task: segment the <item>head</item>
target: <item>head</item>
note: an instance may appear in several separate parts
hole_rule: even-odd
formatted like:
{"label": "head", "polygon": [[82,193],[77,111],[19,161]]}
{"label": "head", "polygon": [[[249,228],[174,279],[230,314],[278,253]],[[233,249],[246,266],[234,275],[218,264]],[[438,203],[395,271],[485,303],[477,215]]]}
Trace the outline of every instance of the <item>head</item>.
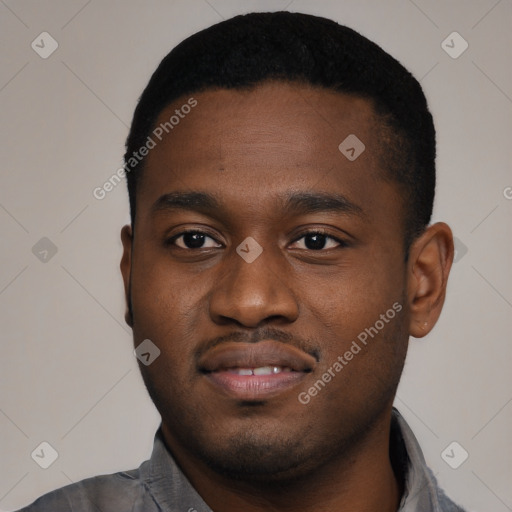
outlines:
{"label": "head", "polygon": [[[435,188],[435,131],[422,88],[407,70],[379,47],[352,30],[324,18],[281,12],[238,16],[191,36],[168,54],[153,75],[136,108],[125,155],[132,224],[122,229],[124,253],[121,265],[126,291],[128,323],[133,327],[135,345],[149,338],[162,353],[150,366],[140,365],[144,381],[159,411],[167,441],[183,457],[192,457],[218,472],[247,479],[276,479],[297,476],[358,445],[389,413],[403,367],[410,335],[421,337],[430,331],[441,312],[453,251],[450,229],[442,222],[429,227]],[[272,376],[242,375],[247,369],[275,365]]]}

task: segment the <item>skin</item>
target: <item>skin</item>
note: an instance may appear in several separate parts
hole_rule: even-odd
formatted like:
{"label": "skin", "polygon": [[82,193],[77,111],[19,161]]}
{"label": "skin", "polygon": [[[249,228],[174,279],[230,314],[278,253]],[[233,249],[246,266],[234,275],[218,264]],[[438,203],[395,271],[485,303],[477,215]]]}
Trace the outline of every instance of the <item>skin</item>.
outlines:
{"label": "skin", "polygon": [[[164,438],[176,461],[208,505],[217,512],[246,511],[397,511],[403,486],[393,471],[389,457],[389,430],[392,404],[405,359],[409,336],[422,337],[432,330],[441,312],[454,249],[450,228],[444,223],[433,224],[413,242],[407,262],[404,257],[404,214],[400,187],[384,178],[379,152],[378,123],[369,101],[298,84],[266,83],[250,90],[215,90],[194,95],[199,104],[149,153],[137,195],[137,214],[134,229],[127,225],[121,230],[124,252],[121,263],[127,302],[132,305],[133,317],[127,312],[136,345],[149,337],[162,353],[150,366],[140,366],[145,383],[161,415]],[[270,338],[301,349],[315,358],[313,369],[292,389],[253,404],[220,393],[197,368],[198,357],[218,342],[257,342]],[[298,400],[350,347],[357,335],[375,323],[396,302],[403,308],[306,406]],[[343,195],[358,211],[317,211],[285,210],[283,197],[300,192]],[[163,193],[199,191],[215,195],[220,205],[215,209],[153,208]],[[337,146],[350,134],[356,134],[367,148],[353,163],[343,156]],[[236,247],[249,235],[264,249],[256,260],[249,264],[236,253]],[[206,234],[202,248],[190,248],[190,238],[169,239],[186,229],[196,229]],[[185,102],[183,98],[166,107],[157,123],[164,121]],[[326,232],[327,238],[306,235],[320,228]]]}

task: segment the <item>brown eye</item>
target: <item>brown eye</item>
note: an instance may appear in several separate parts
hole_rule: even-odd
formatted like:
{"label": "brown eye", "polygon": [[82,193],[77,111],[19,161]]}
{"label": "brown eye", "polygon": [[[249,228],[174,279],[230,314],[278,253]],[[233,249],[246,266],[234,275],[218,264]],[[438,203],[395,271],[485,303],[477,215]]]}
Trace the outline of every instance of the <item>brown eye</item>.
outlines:
{"label": "brown eye", "polygon": [[341,240],[335,237],[329,235],[321,231],[313,231],[306,233],[294,242],[298,243],[299,240],[304,240],[305,249],[316,251],[319,251],[325,249],[332,249],[338,247],[344,247],[348,245]]}
{"label": "brown eye", "polygon": [[211,248],[220,247],[220,245],[211,237],[204,233],[200,231],[187,231],[174,236],[166,243],[169,245],[175,245],[182,249],[196,249]]}

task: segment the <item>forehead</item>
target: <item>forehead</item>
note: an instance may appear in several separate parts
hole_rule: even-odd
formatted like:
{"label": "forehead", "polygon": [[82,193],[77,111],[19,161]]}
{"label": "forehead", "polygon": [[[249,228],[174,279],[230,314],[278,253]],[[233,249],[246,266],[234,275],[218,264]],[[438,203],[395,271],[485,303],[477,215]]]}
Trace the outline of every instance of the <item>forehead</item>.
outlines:
{"label": "forehead", "polygon": [[[185,155],[197,161],[204,159],[211,160],[211,146],[226,150],[226,154],[218,152],[219,158],[229,155],[235,157],[243,154],[245,160],[254,160],[255,165],[264,166],[266,157],[274,158],[276,151],[285,151],[279,156],[283,160],[293,156],[294,163],[309,165],[312,158],[318,159],[320,152],[327,157],[338,154],[338,146],[346,136],[357,133],[359,139],[369,142],[373,135],[376,119],[370,102],[362,98],[339,93],[323,88],[278,82],[270,82],[250,89],[234,90],[220,89],[193,95],[198,105],[167,133],[163,134],[164,138],[175,141],[173,152],[177,159],[194,144],[194,153]],[[187,102],[187,97],[174,102],[161,113],[155,125],[162,126]],[[154,151],[151,156],[156,156],[160,151]]]}
{"label": "forehead", "polygon": [[380,179],[381,169],[378,154],[377,121],[371,103],[365,99],[310,86],[282,83],[268,83],[246,90],[213,90],[191,95],[196,105],[191,109],[182,107],[191,101],[187,96],[174,102],[162,111],[155,125],[155,130],[161,127],[161,140],[151,134],[156,144],[147,157],[137,201],[151,205],[163,194],[175,191],[211,190],[214,195],[243,207],[245,211],[263,209],[266,200],[277,197],[280,191],[289,196],[290,190],[328,192],[336,192],[353,198],[353,202],[374,202],[380,186],[382,191],[387,185]]}

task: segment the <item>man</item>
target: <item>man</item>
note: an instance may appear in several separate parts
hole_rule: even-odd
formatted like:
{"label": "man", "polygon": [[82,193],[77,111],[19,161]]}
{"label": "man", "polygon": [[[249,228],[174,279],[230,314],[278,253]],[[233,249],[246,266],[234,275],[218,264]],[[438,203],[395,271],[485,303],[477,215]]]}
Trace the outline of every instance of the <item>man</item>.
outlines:
{"label": "man", "polygon": [[121,265],[127,300],[126,320],[132,328],[144,382],[162,418],[151,458],[136,470],[88,479],[48,494],[23,510],[126,511],[305,511],[414,512],[462,510],[441,492],[407,423],[392,406],[406,355],[409,336],[423,337],[433,328],[441,312],[453,255],[452,233],[445,223],[429,225],[435,188],[435,131],[421,86],[397,61],[362,36],[331,21],[307,15],[282,12],[238,16],[196,34],[181,43],[162,61],[139,100],[128,139],[125,158],[132,222],[121,231],[124,250]]}

